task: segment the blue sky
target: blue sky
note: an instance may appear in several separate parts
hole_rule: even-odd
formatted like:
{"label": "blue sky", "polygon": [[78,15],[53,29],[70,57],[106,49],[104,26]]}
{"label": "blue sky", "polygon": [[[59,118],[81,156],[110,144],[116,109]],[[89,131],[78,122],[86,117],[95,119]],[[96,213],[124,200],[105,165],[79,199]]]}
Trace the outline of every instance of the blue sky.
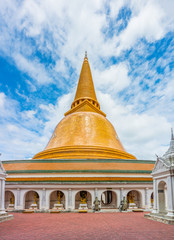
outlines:
{"label": "blue sky", "polygon": [[70,1],[56,0],[31,0],[21,1],[0,0],[0,147],[1,159],[5,160],[12,159],[26,159],[31,158],[38,152],[44,149],[56,125],[63,117],[65,112],[70,109],[70,105],[73,100],[85,52],[87,50],[98,100],[101,106],[101,110],[107,114],[107,118],[112,122],[126,150],[134,155],[139,159],[155,159],[155,154],[161,155],[167,150],[170,139],[170,128],[174,126],[174,116],[173,112],[174,106],[174,18],[173,14],[174,4],[172,0],[161,1],[157,0],[129,0],[117,1],[91,0],[83,2],[79,0]]}

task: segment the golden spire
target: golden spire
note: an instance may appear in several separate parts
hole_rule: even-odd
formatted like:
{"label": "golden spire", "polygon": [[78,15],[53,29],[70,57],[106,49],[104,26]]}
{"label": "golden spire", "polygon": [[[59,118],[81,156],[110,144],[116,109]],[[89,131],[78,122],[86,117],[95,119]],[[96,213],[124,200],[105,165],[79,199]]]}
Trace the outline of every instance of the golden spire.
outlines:
{"label": "golden spire", "polygon": [[87,52],[85,52],[85,56],[81,71],[78,84],[74,101],[78,100],[76,99],[86,98],[90,98],[97,101],[97,100],[94,87],[92,76],[88,60],[87,56]]}
{"label": "golden spire", "polygon": [[71,113],[75,112],[80,111],[96,112],[101,114],[104,116],[106,116],[107,115],[100,110],[100,106],[97,100],[97,99],[94,87],[92,76],[88,60],[87,56],[87,52],[85,50],[85,55],[81,71],[77,88],[75,97],[73,102],[71,105],[71,109],[67,112],[65,113],[65,117],[66,116]]}

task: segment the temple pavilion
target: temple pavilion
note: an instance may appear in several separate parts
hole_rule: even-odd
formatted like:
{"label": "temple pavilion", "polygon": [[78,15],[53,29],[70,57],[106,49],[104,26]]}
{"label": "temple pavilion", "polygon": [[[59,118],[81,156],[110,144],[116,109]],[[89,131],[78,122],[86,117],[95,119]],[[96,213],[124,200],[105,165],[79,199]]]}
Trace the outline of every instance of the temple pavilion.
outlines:
{"label": "temple pavilion", "polygon": [[65,113],[65,117],[57,124],[51,138],[44,150],[38,153],[30,160],[3,161],[3,165],[7,173],[5,189],[5,208],[18,210],[29,209],[34,209],[38,211],[50,211],[50,209],[58,209],[64,211],[74,211],[80,209],[92,210],[96,196],[100,202],[101,210],[108,209],[117,210],[124,196],[127,201],[129,206],[136,208],[151,209],[153,204],[153,188],[151,172],[154,167],[154,161],[145,161],[136,159],[136,157],[126,151],[121,142],[112,124],[107,120],[106,115],[100,108],[100,104],[97,100],[90,68],[87,55],[85,55],[74,100],[69,111]]}

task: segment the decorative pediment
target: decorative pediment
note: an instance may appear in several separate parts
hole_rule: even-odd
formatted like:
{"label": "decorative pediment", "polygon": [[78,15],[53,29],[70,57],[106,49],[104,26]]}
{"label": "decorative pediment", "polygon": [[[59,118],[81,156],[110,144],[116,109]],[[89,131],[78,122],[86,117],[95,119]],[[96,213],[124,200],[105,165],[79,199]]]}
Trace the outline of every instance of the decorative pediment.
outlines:
{"label": "decorative pediment", "polygon": [[97,108],[92,104],[91,103],[90,101],[86,99],[86,100],[81,103],[75,107],[71,109],[63,115],[67,116],[69,114],[76,112],[84,112],[82,111],[89,112],[95,112],[100,114],[106,117],[106,114],[101,111],[101,110]]}
{"label": "decorative pediment", "polygon": [[168,170],[169,168],[165,163],[162,158],[157,158],[157,160],[154,168],[152,172],[153,173],[158,172],[162,172]]}

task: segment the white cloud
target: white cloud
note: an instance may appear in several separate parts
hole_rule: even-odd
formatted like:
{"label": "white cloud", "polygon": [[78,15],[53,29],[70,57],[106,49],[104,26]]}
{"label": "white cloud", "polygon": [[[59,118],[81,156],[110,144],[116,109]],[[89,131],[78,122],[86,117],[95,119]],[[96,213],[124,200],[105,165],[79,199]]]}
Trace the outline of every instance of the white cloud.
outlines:
{"label": "white cloud", "polygon": [[38,111],[31,110],[27,110],[29,111],[23,111],[22,114],[23,117],[28,120],[29,119],[33,119],[35,116],[37,112]]}
{"label": "white cloud", "polygon": [[14,59],[18,68],[29,75],[32,79],[38,81],[38,82],[43,84],[45,83],[49,83],[53,81],[51,77],[50,77],[48,73],[45,69],[44,65],[38,62],[38,60],[30,60],[26,58],[20,54],[16,54],[15,52],[14,57]]}
{"label": "white cloud", "polygon": [[19,103],[16,101],[12,99],[10,99],[2,92],[0,92],[0,113],[1,121],[6,121],[6,119],[11,117],[15,120],[16,119]]}
{"label": "white cloud", "polygon": [[116,101],[108,94],[103,94],[102,92],[98,92],[98,98],[99,102],[102,102],[102,109],[106,113],[108,118],[114,126],[116,130],[121,141],[128,152],[133,154],[139,159],[155,159],[155,154],[162,155],[167,150],[170,139],[170,133],[171,123],[164,117],[159,114],[138,113],[134,112],[131,105],[123,106],[118,100]]}
{"label": "white cloud", "polygon": [[157,40],[164,36],[165,31],[165,27],[163,22],[164,18],[164,12],[162,8],[158,5],[157,4],[153,4],[153,0],[152,2],[148,1],[146,5],[141,8],[137,15],[133,16],[130,20],[126,29],[120,34],[118,43],[117,54],[119,54],[124,50],[129,49],[133,46],[134,46],[138,39],[144,38],[148,41],[150,42],[156,40]]}
{"label": "white cloud", "polygon": [[94,73],[94,77],[96,84],[97,88],[111,93],[112,92],[118,92],[122,90],[130,84],[130,80],[128,74],[128,68],[126,64],[127,63],[118,63],[120,64],[110,66],[110,67],[102,71],[96,70]]}
{"label": "white cloud", "polygon": [[26,80],[26,82],[28,85],[30,91],[32,92],[36,92],[37,90],[36,86],[30,81],[28,80]]}
{"label": "white cloud", "polygon": [[[54,71],[67,72],[65,66],[64,61],[68,59],[73,67],[79,72],[81,65],[79,61],[84,54],[84,51],[87,50],[95,66],[102,64],[100,60],[100,56],[105,57],[110,57],[117,54],[121,54],[122,51],[134,47],[140,38],[144,38],[149,42],[162,38],[171,25],[173,17],[171,11],[162,1],[110,1],[108,5],[110,6],[110,14],[106,16],[106,1],[88,1],[82,4],[80,0],[71,2],[50,0],[45,0],[41,1],[27,0],[19,4],[14,1],[12,5],[10,0],[1,2],[1,12],[3,16],[4,25],[2,29],[0,40],[1,51],[5,52],[9,55],[14,52],[13,57],[19,69],[25,72],[42,84],[48,83],[52,80],[49,75],[51,69],[44,69],[43,64],[39,63],[39,59],[30,59],[35,53],[36,49],[45,54],[51,54],[52,59],[57,63]],[[103,28],[109,28],[108,19],[116,19],[120,9],[125,6],[131,9],[132,13],[128,26],[122,31],[120,35],[116,35],[112,38],[108,39],[102,32]],[[78,8],[78,17],[76,13]],[[33,38],[33,42],[29,41]],[[15,56],[19,59],[19,63]]]}
{"label": "white cloud", "polygon": [[[30,80],[26,81],[31,92],[37,92],[37,84],[42,85],[57,83],[65,88],[69,88],[72,69],[79,75],[84,51],[87,50],[94,78],[94,83],[98,91],[98,98],[101,105],[101,110],[105,111],[118,132],[121,140],[129,152],[134,154],[139,158],[149,159],[153,158],[155,152],[160,155],[165,150],[169,140],[169,129],[173,123],[173,115],[172,90],[174,86],[173,77],[167,67],[169,60],[169,56],[162,57],[153,68],[153,61],[148,60],[140,64],[137,55],[146,57],[149,53],[149,49],[139,40],[143,38],[148,42],[152,42],[161,39],[165,34],[173,29],[173,1],[138,0],[126,1],[86,1],[82,3],[82,1],[46,0],[41,1],[27,0],[22,2],[5,0],[0,2],[1,23],[0,36],[0,54],[13,60],[20,71],[28,75]],[[20,110],[20,103],[12,98],[8,98],[4,93],[0,93],[0,114],[2,118],[0,145],[3,159],[32,157],[35,153],[43,149],[52,133],[53,129],[69,108],[73,99],[74,93],[60,96],[56,104],[40,104],[38,109]],[[119,33],[109,25],[110,21],[116,21],[119,11],[124,5],[131,10],[131,16],[127,26]],[[165,78],[152,90],[155,80],[161,75],[156,72],[156,66],[165,67]],[[132,62],[136,62],[136,67],[134,71],[129,60],[122,57],[123,50],[132,49],[130,56]],[[47,58],[51,57],[53,64],[43,63],[36,54],[37,50]],[[103,33],[103,29],[113,32],[113,36],[108,37]],[[16,93],[25,99],[26,95],[20,88]],[[140,84],[141,81],[151,89],[144,91]],[[118,64],[113,63],[109,58],[116,56]],[[123,97],[127,95],[131,95],[127,103]],[[120,97],[119,92],[124,90],[125,95]],[[110,7],[110,11],[106,12],[106,5]],[[150,80],[144,74],[149,74]],[[78,81],[71,76],[74,82]],[[169,51],[167,55],[172,55]],[[118,60],[118,56],[123,59]],[[62,78],[61,74],[66,78]]]}
{"label": "white cloud", "polygon": [[4,109],[5,95],[2,91],[0,94],[0,108],[1,110]]}
{"label": "white cloud", "polygon": [[[2,153],[2,159],[7,159],[7,160],[32,158],[35,154],[44,149],[50,138],[54,129],[59,121],[64,117],[64,113],[70,109],[72,94],[63,95],[63,96],[59,98],[55,106],[51,104],[49,105],[40,105],[38,110],[41,110],[37,116],[37,110],[32,110],[22,111],[16,108],[17,102],[10,99],[2,92],[0,95],[0,104],[3,98],[3,106],[10,107],[7,109],[0,109],[2,114],[6,114],[6,121],[2,121],[0,125],[0,130],[1,134],[0,139],[0,153]],[[10,106],[7,105],[11,102]],[[14,115],[14,109],[16,110]]]}

